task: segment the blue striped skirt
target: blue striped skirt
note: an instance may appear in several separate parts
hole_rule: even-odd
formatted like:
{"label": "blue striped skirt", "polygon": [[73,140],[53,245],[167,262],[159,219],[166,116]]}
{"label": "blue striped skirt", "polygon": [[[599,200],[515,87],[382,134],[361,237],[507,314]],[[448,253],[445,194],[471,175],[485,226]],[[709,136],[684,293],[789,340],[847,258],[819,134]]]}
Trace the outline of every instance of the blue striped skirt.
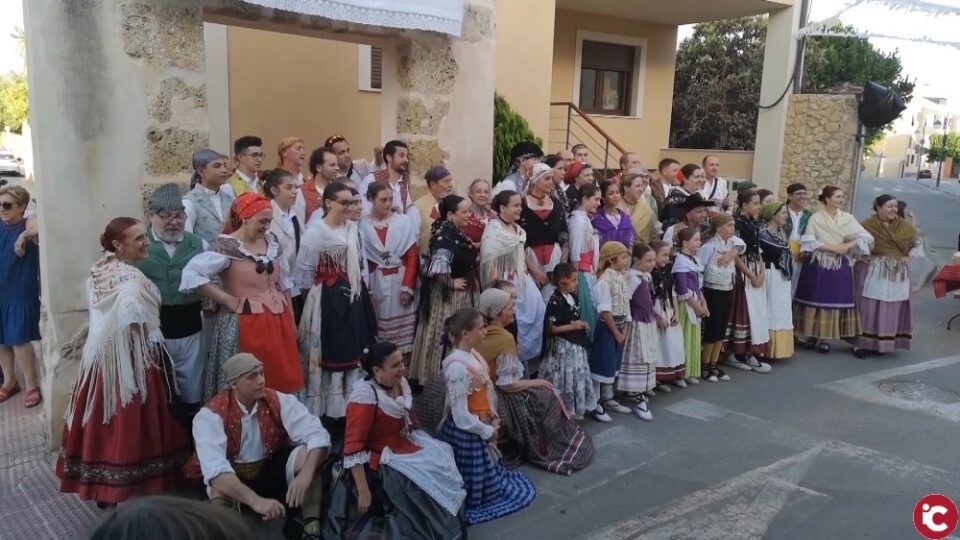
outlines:
{"label": "blue striped skirt", "polygon": [[492,460],[486,443],[479,436],[457,428],[452,417],[448,417],[443,424],[438,438],[451,445],[457,466],[463,478],[467,494],[465,511],[467,523],[472,525],[494,520],[520,510],[529,505],[535,497],[536,491],[531,481],[521,471],[510,471]]}

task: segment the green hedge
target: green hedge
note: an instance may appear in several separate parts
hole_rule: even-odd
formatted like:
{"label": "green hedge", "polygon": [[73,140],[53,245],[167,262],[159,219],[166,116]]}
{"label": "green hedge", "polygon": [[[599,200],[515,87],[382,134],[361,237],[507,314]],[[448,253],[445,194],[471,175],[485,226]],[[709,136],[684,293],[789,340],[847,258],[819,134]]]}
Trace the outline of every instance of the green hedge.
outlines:
{"label": "green hedge", "polygon": [[512,110],[508,102],[498,94],[495,94],[494,113],[494,140],[493,163],[493,175],[492,180],[495,184],[506,175],[511,165],[510,156],[510,151],[513,146],[522,141],[530,141],[534,142],[542,147],[542,140],[534,135],[527,122],[521,115]]}

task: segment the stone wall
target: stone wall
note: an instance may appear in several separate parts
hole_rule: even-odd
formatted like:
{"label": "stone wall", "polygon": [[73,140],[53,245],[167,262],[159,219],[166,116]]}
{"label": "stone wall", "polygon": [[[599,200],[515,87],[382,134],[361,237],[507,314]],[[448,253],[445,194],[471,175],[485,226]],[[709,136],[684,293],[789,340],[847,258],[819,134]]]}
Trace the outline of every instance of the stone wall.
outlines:
{"label": "stone wall", "polygon": [[858,130],[857,97],[850,95],[803,94],[790,96],[784,132],[784,147],[779,189],[780,198],[786,199],[786,186],[798,182],[805,184],[811,195],[811,203],[817,205],[814,194],[827,185],[837,185],[849,194],[854,180],[854,164],[858,148],[855,136]]}

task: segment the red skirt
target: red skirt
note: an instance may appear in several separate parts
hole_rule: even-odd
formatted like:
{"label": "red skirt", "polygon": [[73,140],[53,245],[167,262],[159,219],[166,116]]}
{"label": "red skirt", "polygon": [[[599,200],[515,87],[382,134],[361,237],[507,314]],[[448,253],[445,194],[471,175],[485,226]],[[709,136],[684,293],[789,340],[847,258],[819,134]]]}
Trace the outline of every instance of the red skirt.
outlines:
{"label": "red skirt", "polygon": [[239,316],[239,331],[238,352],[250,353],[257,357],[263,364],[264,375],[267,387],[284,393],[293,394],[304,388],[303,370],[297,345],[297,334],[290,306],[286,305],[282,314],[275,314],[265,311],[259,314],[244,314]]}
{"label": "red skirt", "polygon": [[[135,396],[127,406],[120,407],[107,425],[103,423],[103,391],[94,391],[91,401],[87,401],[89,382],[75,389],[76,403],[71,425],[64,425],[61,450],[56,465],[56,472],[61,481],[61,492],[76,493],[82,499],[108,503],[119,503],[135,496],[163,493],[175,489],[182,479],[181,470],[191,451],[189,436],[170,414],[168,409],[166,384],[158,368],[150,367],[146,370],[147,401],[143,402],[140,396]],[[88,422],[83,426],[83,418],[87,409],[93,409]],[[99,376],[96,386],[101,386],[102,382]]]}

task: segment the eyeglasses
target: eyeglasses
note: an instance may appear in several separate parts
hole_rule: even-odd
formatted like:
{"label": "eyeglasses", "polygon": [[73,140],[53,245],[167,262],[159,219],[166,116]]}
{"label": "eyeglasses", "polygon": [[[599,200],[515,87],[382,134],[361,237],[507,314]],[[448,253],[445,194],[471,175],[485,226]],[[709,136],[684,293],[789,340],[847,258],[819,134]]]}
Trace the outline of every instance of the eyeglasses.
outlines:
{"label": "eyeglasses", "polygon": [[162,212],[164,213],[158,213],[157,216],[161,221],[166,222],[170,222],[176,220],[181,221],[186,219],[186,215],[184,212],[170,213]]}
{"label": "eyeglasses", "polygon": [[262,274],[265,272],[270,275],[272,275],[275,269],[273,261],[269,261],[265,262],[261,260],[256,260],[256,274]]}
{"label": "eyeglasses", "polygon": [[335,200],[331,201],[334,202],[344,207],[347,207],[353,205],[358,202],[351,200],[353,199],[348,199],[344,200]]}
{"label": "eyeglasses", "polygon": [[266,155],[262,152],[258,152],[256,153],[248,153],[245,155],[256,159],[263,159]]}
{"label": "eyeglasses", "polygon": [[11,202],[2,202],[4,203],[0,203],[0,209],[5,210],[10,210],[14,208],[15,204]]}

